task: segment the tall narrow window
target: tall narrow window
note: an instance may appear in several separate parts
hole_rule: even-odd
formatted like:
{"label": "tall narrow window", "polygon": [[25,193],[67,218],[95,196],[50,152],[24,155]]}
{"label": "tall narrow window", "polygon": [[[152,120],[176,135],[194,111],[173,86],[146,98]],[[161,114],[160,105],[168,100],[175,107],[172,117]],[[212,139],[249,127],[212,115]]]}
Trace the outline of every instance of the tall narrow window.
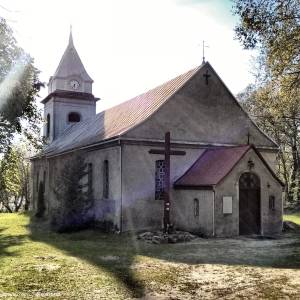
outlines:
{"label": "tall narrow window", "polygon": [[103,166],[103,198],[109,198],[109,165],[108,160],[105,160]]}
{"label": "tall narrow window", "polygon": [[157,160],[155,166],[155,200],[163,200],[164,194],[164,190],[165,172],[165,161],[163,160]]}
{"label": "tall narrow window", "polygon": [[194,216],[197,217],[199,216],[199,199],[195,198],[194,201]]}
{"label": "tall narrow window", "polygon": [[92,163],[89,163],[88,166],[88,192],[89,196],[92,196],[93,180],[93,168]]}
{"label": "tall narrow window", "polygon": [[50,114],[47,114],[46,121],[46,137],[49,138],[50,134],[50,125],[51,119],[50,118]]}
{"label": "tall narrow window", "polygon": [[44,171],[43,174],[43,179],[44,189],[45,191],[46,183],[46,171]]}
{"label": "tall narrow window", "polygon": [[71,112],[70,114],[69,112],[68,118],[68,122],[72,123],[79,122],[80,122],[80,117],[79,113],[75,112]]}
{"label": "tall narrow window", "polygon": [[274,195],[270,195],[269,198],[269,209],[271,210],[275,210],[275,196]]}
{"label": "tall narrow window", "polygon": [[38,191],[39,187],[39,171],[37,171],[36,178],[36,191]]}

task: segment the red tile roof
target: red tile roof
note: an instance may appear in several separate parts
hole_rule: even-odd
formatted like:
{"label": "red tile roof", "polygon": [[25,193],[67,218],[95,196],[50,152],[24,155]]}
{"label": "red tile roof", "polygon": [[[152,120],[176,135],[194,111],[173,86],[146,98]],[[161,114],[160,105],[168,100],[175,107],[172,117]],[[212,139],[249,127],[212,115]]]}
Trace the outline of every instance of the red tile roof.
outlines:
{"label": "red tile roof", "polygon": [[246,145],[242,146],[223,148],[214,148],[205,150],[204,152],[186,172],[186,173],[177,180],[174,185],[175,188],[179,188],[206,187],[215,185],[219,183],[234,167],[240,160],[248,151],[252,146]]}

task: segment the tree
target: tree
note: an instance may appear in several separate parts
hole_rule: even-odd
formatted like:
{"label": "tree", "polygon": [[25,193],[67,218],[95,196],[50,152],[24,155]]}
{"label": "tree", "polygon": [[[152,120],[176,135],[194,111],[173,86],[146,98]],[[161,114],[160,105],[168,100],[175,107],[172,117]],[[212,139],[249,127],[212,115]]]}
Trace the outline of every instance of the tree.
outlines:
{"label": "tree", "polygon": [[[239,100],[243,106],[255,120],[259,127],[263,129],[280,147],[278,156],[279,160],[279,175],[285,183],[287,199],[290,204],[296,205],[300,205],[300,121],[297,117],[300,113],[300,90],[296,94],[286,93],[285,89],[281,89],[277,85],[273,86],[271,82],[261,87],[250,85],[244,92],[238,95]],[[293,96],[293,100],[289,99]]]}
{"label": "tree", "polygon": [[28,205],[30,197],[29,192],[29,162],[26,158],[26,152],[20,147],[13,146],[8,149],[4,156],[0,161],[0,204],[6,211],[11,212],[17,212],[21,209],[28,209]]}
{"label": "tree", "polygon": [[11,143],[15,133],[23,133],[29,140],[33,141],[36,145],[40,144],[39,137],[39,125],[41,121],[41,115],[36,106],[35,99],[42,85],[38,78],[39,71],[33,66],[33,59],[18,46],[11,29],[3,18],[0,17],[0,103],[0,152],[5,152]]}
{"label": "tree", "polygon": [[54,191],[59,202],[59,207],[56,211],[52,212],[52,217],[51,224],[53,229],[60,232],[77,230],[84,228],[89,225],[93,218],[93,216],[89,215],[89,211],[93,203],[92,200],[92,191],[90,183],[91,170],[86,163],[82,155],[77,153],[66,161],[57,178],[55,184]]}
{"label": "tree", "polygon": [[[273,137],[280,147],[280,172],[286,184],[288,199],[292,204],[300,207],[300,147],[299,143],[300,121],[300,57],[299,53],[300,45],[300,0],[233,0],[233,11],[239,18],[239,22],[235,29],[236,35],[246,49],[259,49],[257,80],[256,86],[252,90],[244,103],[246,107],[255,117],[258,124]],[[248,95],[244,92],[243,96]]]}
{"label": "tree", "polygon": [[300,0],[234,0],[233,11],[240,18],[239,23],[235,29],[237,38],[241,41],[245,48],[250,49],[257,47],[264,53],[266,60],[266,64],[270,70],[273,77],[287,75],[293,77],[293,83],[297,84],[300,74],[300,58],[299,54],[300,42]]}

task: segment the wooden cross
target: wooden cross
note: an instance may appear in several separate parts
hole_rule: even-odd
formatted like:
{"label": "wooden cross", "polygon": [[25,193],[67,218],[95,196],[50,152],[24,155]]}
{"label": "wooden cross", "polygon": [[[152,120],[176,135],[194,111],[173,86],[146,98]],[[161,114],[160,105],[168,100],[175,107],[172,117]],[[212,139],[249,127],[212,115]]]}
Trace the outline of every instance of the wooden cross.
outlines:
{"label": "wooden cross", "polygon": [[205,77],[206,83],[207,86],[208,84],[208,78],[212,75],[208,74],[208,70],[207,69],[205,74],[203,74],[203,77]]}
{"label": "wooden cross", "polygon": [[170,132],[166,132],[165,134],[165,138],[164,149],[153,149],[149,150],[150,155],[151,154],[164,154],[165,158],[165,166],[164,187],[164,194],[163,192],[164,198],[164,214],[163,218],[164,230],[165,233],[169,233],[171,223],[170,222],[170,168],[170,156],[173,155],[186,155],[185,151],[179,151],[171,150],[170,137]]}

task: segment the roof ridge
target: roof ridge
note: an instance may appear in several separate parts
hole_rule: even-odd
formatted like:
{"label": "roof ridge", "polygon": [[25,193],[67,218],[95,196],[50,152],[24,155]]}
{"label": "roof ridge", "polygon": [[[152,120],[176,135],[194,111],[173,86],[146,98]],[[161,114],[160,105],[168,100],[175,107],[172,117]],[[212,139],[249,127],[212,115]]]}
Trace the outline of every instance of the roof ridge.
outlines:
{"label": "roof ridge", "polygon": [[[140,94],[122,102],[113,106],[98,113],[97,115],[102,112],[105,112],[121,106],[123,106],[122,105],[134,100],[158,89],[185,75],[186,75],[191,72],[195,73],[196,72],[203,66],[201,65],[183,73],[178,75],[173,78],[168,80],[163,83],[152,88]],[[181,83],[184,84],[185,82]],[[187,81],[189,79],[188,77]]]}

